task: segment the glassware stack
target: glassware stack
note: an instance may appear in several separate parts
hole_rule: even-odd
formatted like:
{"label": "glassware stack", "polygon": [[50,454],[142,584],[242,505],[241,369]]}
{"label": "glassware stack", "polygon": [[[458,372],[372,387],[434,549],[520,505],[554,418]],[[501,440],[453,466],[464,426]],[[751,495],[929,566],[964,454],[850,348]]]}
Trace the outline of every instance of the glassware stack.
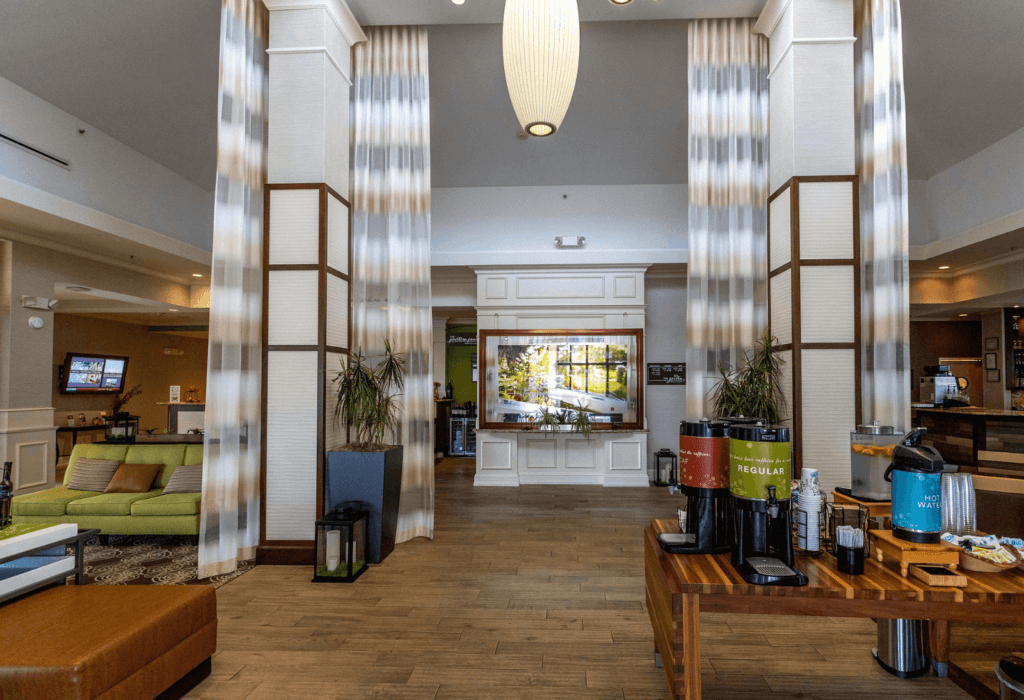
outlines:
{"label": "glassware stack", "polygon": [[960,536],[977,534],[977,516],[975,498],[975,492],[972,475],[965,473],[943,473],[941,479],[941,526],[942,532]]}

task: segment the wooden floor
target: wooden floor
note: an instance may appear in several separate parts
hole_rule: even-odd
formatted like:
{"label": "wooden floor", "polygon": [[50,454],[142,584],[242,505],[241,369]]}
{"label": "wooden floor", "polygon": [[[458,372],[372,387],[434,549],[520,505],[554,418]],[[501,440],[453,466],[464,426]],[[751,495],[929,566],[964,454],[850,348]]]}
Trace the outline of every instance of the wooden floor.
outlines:
{"label": "wooden floor", "polygon": [[[435,538],[403,544],[380,566],[373,567],[354,584],[311,584],[309,568],[261,566],[218,590],[219,634],[212,675],[186,697],[213,700],[357,700],[379,698],[418,700],[543,699],[657,700],[669,698],[664,672],[653,665],[653,636],[645,608],[641,529],[653,517],[671,516],[678,500],[663,489],[607,489],[589,486],[472,488],[473,461],[448,459],[438,467]],[[869,654],[875,639],[874,623],[864,620],[704,614],[702,620],[704,698],[737,700],[748,698],[821,700],[948,699],[969,697],[948,680],[930,677],[903,682],[883,672]]]}

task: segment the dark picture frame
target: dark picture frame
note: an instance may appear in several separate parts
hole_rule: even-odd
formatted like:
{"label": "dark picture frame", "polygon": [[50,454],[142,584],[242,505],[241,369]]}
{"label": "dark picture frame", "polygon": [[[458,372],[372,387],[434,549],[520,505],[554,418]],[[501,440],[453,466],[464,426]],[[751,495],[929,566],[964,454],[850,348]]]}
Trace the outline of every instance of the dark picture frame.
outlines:
{"label": "dark picture frame", "polygon": [[991,337],[989,338],[985,338],[984,343],[984,349],[986,352],[993,351],[998,351],[999,347],[999,337]]}
{"label": "dark picture frame", "polygon": [[986,381],[990,383],[999,383],[1001,378],[999,369],[991,369],[986,371]]}
{"label": "dark picture frame", "polygon": [[990,352],[985,354],[985,369],[988,370],[997,369],[997,354],[994,352]]}

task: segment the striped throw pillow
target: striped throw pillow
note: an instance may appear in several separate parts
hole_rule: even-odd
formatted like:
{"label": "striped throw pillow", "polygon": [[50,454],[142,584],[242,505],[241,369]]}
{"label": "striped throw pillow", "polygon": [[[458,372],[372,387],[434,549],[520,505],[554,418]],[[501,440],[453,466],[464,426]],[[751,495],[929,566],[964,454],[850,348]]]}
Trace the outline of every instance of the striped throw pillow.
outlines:
{"label": "striped throw pillow", "polygon": [[177,466],[169,479],[167,484],[163,490],[163,495],[174,493],[201,493],[202,487],[202,474],[203,464],[191,465]]}
{"label": "striped throw pillow", "polygon": [[73,469],[71,478],[68,484],[69,489],[74,490],[104,492],[115,474],[120,464],[119,460],[108,460],[85,458],[78,458]]}

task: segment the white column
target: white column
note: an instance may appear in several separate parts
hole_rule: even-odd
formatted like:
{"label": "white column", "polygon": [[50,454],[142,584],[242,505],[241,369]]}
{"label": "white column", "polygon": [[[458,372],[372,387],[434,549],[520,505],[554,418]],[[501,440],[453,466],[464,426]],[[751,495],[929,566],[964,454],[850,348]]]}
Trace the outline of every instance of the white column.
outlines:
{"label": "white column", "polygon": [[[48,488],[53,485],[55,476],[55,428],[52,404],[53,368],[53,312],[47,308],[26,308],[22,302],[24,296],[52,298],[54,289],[48,277],[39,275],[23,258],[24,245],[0,239],[0,462],[13,462],[12,483],[16,495]],[[38,329],[28,323],[33,316],[43,322]]]}
{"label": "white column", "polygon": [[793,428],[794,466],[797,473],[804,465],[818,469],[824,489],[850,485],[849,432],[855,428],[860,414],[859,272],[860,266],[855,149],[853,0],[769,0],[754,29],[770,38],[770,89],[769,318],[772,331],[782,345],[786,379],[786,396]]}
{"label": "white column", "polygon": [[322,513],[322,483],[327,451],[346,443],[344,430],[333,419],[332,380],[349,348],[350,313],[349,112],[351,45],[366,38],[343,0],[263,0],[270,11],[268,165],[264,307],[265,489],[262,500],[264,512],[260,559],[266,563],[299,563],[310,556],[314,520]]}

